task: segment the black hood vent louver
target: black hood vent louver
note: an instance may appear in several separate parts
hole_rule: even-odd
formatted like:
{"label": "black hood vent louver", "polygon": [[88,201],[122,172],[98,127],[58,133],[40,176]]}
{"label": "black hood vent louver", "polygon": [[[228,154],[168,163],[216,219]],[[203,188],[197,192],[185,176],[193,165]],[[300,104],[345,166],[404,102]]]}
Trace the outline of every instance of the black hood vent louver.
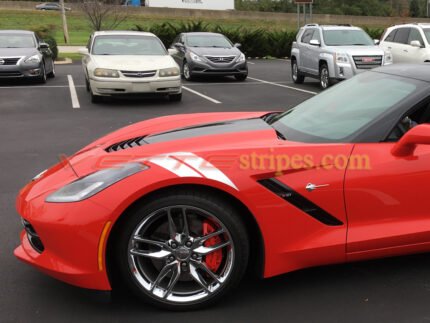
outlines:
{"label": "black hood vent louver", "polygon": [[105,147],[105,151],[109,153],[136,147],[141,146],[146,144],[148,143],[144,141],[145,136],[140,136],[142,137],[138,137],[131,139],[130,139],[117,143],[114,144],[106,148]]}

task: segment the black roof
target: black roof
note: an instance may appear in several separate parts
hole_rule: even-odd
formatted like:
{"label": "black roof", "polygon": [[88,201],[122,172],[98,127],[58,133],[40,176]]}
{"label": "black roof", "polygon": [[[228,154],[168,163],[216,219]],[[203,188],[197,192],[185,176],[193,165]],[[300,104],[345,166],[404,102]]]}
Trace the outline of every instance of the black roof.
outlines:
{"label": "black roof", "polygon": [[33,31],[21,30],[0,30],[0,34],[4,33],[5,34],[34,34],[34,32]]}
{"label": "black roof", "polygon": [[422,64],[394,64],[374,69],[371,71],[382,73],[393,75],[401,76],[402,77],[414,79],[426,82],[430,82],[430,63],[426,63]]}

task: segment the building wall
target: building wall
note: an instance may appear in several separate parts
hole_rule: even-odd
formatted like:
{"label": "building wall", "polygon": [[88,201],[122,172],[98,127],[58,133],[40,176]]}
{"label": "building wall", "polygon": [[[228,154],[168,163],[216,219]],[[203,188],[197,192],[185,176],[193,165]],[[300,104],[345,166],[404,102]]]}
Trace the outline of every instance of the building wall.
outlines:
{"label": "building wall", "polygon": [[190,9],[218,10],[234,10],[234,0],[146,0],[145,2],[146,6],[151,7],[165,8],[165,7],[169,8]]}

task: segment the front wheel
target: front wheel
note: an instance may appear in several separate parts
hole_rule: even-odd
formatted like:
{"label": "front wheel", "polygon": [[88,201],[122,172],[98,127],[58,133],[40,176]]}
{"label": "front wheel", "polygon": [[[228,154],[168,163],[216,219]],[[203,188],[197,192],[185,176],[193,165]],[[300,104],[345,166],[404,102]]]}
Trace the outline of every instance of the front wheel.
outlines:
{"label": "front wheel", "polygon": [[48,75],[49,78],[55,78],[56,74],[55,69],[55,64],[53,59],[52,62],[51,71]]}
{"label": "front wheel", "polygon": [[182,99],[182,93],[178,93],[180,94],[170,94],[169,96],[169,100],[172,102],[180,102]]}
{"label": "front wheel", "polygon": [[38,83],[39,83],[43,84],[47,82],[47,75],[45,65],[46,64],[42,63],[41,68],[40,74],[38,78]]}
{"label": "front wheel", "polygon": [[328,66],[326,64],[322,64],[320,68],[320,87],[324,90],[328,88],[332,85],[332,81],[330,77]]}
{"label": "front wheel", "polygon": [[292,76],[293,82],[297,84],[301,84],[304,82],[305,78],[305,77],[299,70],[297,62],[295,59],[293,59],[291,64]]}
{"label": "front wheel", "polygon": [[183,75],[185,79],[185,80],[190,81],[193,79],[193,75],[189,66],[188,62],[185,61],[183,64]]}
{"label": "front wheel", "polygon": [[163,194],[142,205],[129,215],[121,227],[115,245],[115,267],[119,269],[119,275],[128,287],[145,301],[160,307],[173,310],[186,310],[200,308],[214,302],[233,289],[242,278],[248,262],[249,247],[247,233],[237,211],[221,199],[202,193],[182,190],[169,195]]}
{"label": "front wheel", "polygon": [[236,76],[235,74],[235,79],[238,81],[245,81],[247,79],[248,75],[246,74],[237,74]]}

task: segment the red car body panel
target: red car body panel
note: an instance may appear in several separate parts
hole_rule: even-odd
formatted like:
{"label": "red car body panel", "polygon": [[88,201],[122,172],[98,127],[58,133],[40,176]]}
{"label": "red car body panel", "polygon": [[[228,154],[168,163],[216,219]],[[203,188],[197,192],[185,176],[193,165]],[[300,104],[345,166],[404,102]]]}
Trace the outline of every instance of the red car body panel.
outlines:
{"label": "red car body panel", "polygon": [[[111,289],[105,263],[100,271],[97,257],[102,231],[108,221],[115,224],[128,207],[147,194],[171,186],[188,184],[208,186],[230,194],[248,208],[258,224],[264,243],[264,276],[268,277],[307,267],[372,257],[372,252],[380,256],[392,254],[386,248],[416,245],[409,252],[428,250],[423,244],[430,241],[426,236],[430,227],[430,220],[426,219],[422,205],[412,205],[410,197],[418,191],[411,189],[416,185],[424,185],[429,179],[429,148],[417,149],[417,160],[398,160],[389,153],[389,143],[384,151],[375,145],[333,144],[306,144],[279,140],[273,128],[203,136],[156,143],[110,153],[104,150],[112,144],[135,137],[158,133],[178,128],[221,121],[261,117],[268,112],[253,113],[223,113],[171,116],[146,121],[121,129],[94,142],[29,184],[21,191],[17,204],[18,213],[31,223],[45,244],[46,250],[41,254],[34,251],[23,233],[21,246],[14,252],[18,258],[61,280],[82,287],[104,290]],[[74,203],[45,203],[46,197],[66,184],[102,168],[139,159],[150,168],[120,181],[86,200]],[[152,156],[182,156],[178,152],[196,155],[224,173],[231,182],[196,176],[180,176],[158,165]],[[320,222],[258,183],[260,179],[275,178],[336,218],[341,224],[332,226]],[[251,156],[303,156],[312,154],[312,164],[301,163],[292,168],[284,163],[280,169],[274,169],[267,158],[265,163],[251,165]],[[369,153],[373,163],[370,171],[347,171],[348,159],[353,151],[358,154]],[[326,155],[343,157],[343,168],[327,160]],[[305,190],[308,183],[327,185],[313,192]],[[368,212],[373,207],[384,212]],[[384,193],[389,195],[387,199],[381,197]]]}

